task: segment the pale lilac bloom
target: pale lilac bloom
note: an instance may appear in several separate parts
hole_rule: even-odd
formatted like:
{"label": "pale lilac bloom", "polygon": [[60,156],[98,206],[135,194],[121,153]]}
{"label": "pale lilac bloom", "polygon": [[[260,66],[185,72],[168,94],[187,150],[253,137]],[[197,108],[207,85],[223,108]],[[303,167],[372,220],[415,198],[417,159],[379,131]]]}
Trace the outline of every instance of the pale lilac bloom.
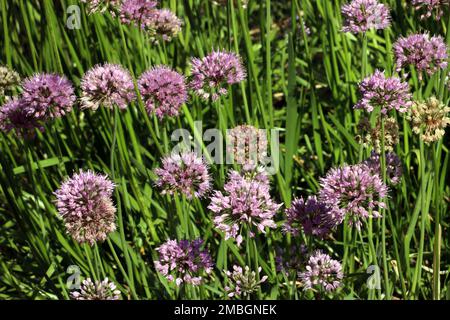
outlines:
{"label": "pale lilac bloom", "polygon": [[[392,185],[396,185],[400,182],[402,174],[402,167],[400,158],[396,154],[392,152],[386,152],[385,155],[386,163],[385,161],[386,169],[386,176],[389,180]],[[369,167],[372,173],[377,174],[382,178],[381,162],[380,155],[373,150],[370,157],[363,162],[363,163]]]}
{"label": "pale lilac bloom", "polygon": [[440,69],[445,69],[448,64],[448,49],[442,36],[431,36],[427,33],[422,34],[413,34],[409,36],[399,38],[393,46],[394,52],[396,59],[397,71],[399,71],[410,64],[418,70],[420,79],[422,76],[422,72],[426,72],[429,76],[435,73]]}
{"label": "pale lilac bloom", "polygon": [[92,245],[98,241],[104,241],[109,233],[115,231],[116,227],[116,209],[112,200],[112,195],[115,185],[105,176],[97,174],[91,171],[84,171],[80,170],[79,173],[75,173],[72,177],[67,179],[55,193],[57,199],[56,204],[58,211],[64,222],[68,233],[78,242],[82,243],[86,242]]}
{"label": "pale lilac bloom", "polygon": [[375,108],[379,108],[383,114],[387,114],[389,111],[394,109],[402,113],[408,111],[413,104],[409,86],[407,82],[402,82],[400,78],[396,77],[386,77],[384,73],[378,70],[376,70],[374,74],[366,78],[360,83],[359,88],[361,94],[361,98],[355,106],[356,109],[364,109],[368,112],[372,112]]}
{"label": "pale lilac bloom", "polygon": [[120,9],[120,17],[122,22],[128,24],[133,24],[139,27],[144,28],[150,19],[152,19],[155,12],[156,11],[157,1],[149,0],[123,0]]}
{"label": "pale lilac bloom", "polygon": [[37,119],[32,115],[28,114],[26,107],[22,99],[13,98],[6,103],[0,107],[0,130],[7,133],[14,130],[18,136],[22,136],[27,137],[31,136],[36,128],[43,131],[43,128]]}
{"label": "pale lilac bloom", "polygon": [[228,180],[224,187],[224,192],[216,191],[211,198],[211,202],[208,207],[215,215],[213,222],[216,228],[220,231],[225,233],[225,239],[234,238],[239,246],[243,240],[241,233],[241,228],[245,225],[251,236],[255,235],[253,231],[254,227],[260,232],[265,233],[265,228],[276,228],[276,224],[273,219],[282,204],[277,204],[270,196],[270,186],[267,174],[263,170],[249,171],[245,171],[241,174],[233,170],[229,172]]}
{"label": "pale lilac bloom", "polygon": [[303,284],[305,290],[311,289],[324,290],[328,292],[334,291],[342,285],[343,273],[341,263],[338,261],[333,259],[328,255],[317,249],[310,257],[306,266],[306,270],[298,274],[300,280]]}
{"label": "pale lilac bloom", "polygon": [[156,186],[162,189],[162,194],[168,194],[172,195],[176,192],[180,192],[190,199],[193,197],[203,198],[211,187],[211,179],[209,174],[207,165],[202,157],[198,157],[196,153],[188,151],[190,152],[177,153],[173,153],[162,159],[162,167],[155,169],[155,174],[157,175]]}
{"label": "pale lilac bloom", "polygon": [[163,119],[165,116],[170,117],[177,116],[181,107],[187,100],[187,90],[184,76],[166,66],[158,66],[147,71],[142,74],[138,82],[138,86],[147,111],[149,113],[155,113],[159,119]]}
{"label": "pale lilac bloom", "polygon": [[102,281],[97,281],[93,282],[90,278],[86,278],[82,283],[79,291],[72,291],[70,294],[72,299],[77,300],[119,300],[121,295],[120,291],[116,289],[116,285],[107,278]]}
{"label": "pale lilac bloom", "polygon": [[154,262],[156,270],[169,281],[174,282],[179,286],[183,283],[195,285],[201,285],[205,275],[209,275],[212,271],[213,267],[212,259],[208,251],[202,248],[204,240],[198,239],[192,241],[184,240],[178,241],[169,239],[155,250],[159,252],[159,260],[155,261]]}
{"label": "pale lilac bloom", "polygon": [[32,116],[40,120],[58,118],[63,116],[71,111],[76,100],[76,98],[72,84],[65,76],[61,76],[57,74],[52,74],[40,73],[26,79],[22,83],[23,92],[22,95],[22,100],[28,115]]}
{"label": "pale lilac bloom", "polygon": [[314,196],[309,196],[305,201],[302,197],[294,199],[290,207],[285,210],[287,220],[284,225],[283,230],[295,236],[299,235],[302,229],[306,235],[315,236],[322,238],[330,233],[333,228],[341,222],[340,220],[336,221],[331,213],[331,207],[320,201]]}
{"label": "pale lilac bloom", "polygon": [[171,10],[167,9],[158,9],[153,13],[151,19],[146,20],[145,28],[149,30],[151,33],[165,41],[169,41],[178,34],[181,30],[182,22]]}
{"label": "pale lilac bloom", "polygon": [[350,225],[355,225],[359,230],[362,224],[362,221],[369,217],[379,218],[381,215],[378,210],[387,207],[383,199],[387,196],[388,188],[383,182],[378,173],[374,173],[364,164],[358,164],[356,165],[346,165],[342,167],[334,168],[329,171],[326,176],[320,179],[321,189],[319,193],[319,199],[323,202],[332,207],[330,214],[335,221],[343,221],[346,215]]}
{"label": "pale lilac bloom", "polygon": [[[246,297],[259,289],[260,285],[266,281],[268,277],[264,276],[258,280],[256,272],[250,270],[249,266],[242,267],[234,265],[232,271],[224,271],[227,277],[227,281],[228,285],[224,288],[227,293],[228,297],[239,297],[241,296]],[[262,270],[261,266],[258,269],[258,275]]]}
{"label": "pale lilac bloom", "polygon": [[389,8],[385,5],[376,0],[354,0],[349,3],[342,6],[341,10],[344,18],[344,22],[342,30],[345,32],[358,33],[363,33],[371,29],[384,29],[390,26],[391,18]]}
{"label": "pale lilac bloom", "polygon": [[228,94],[227,86],[243,81],[247,77],[243,66],[241,57],[235,53],[223,51],[214,51],[203,59],[195,58],[192,59],[192,79],[190,85],[194,92],[204,99],[206,100],[210,98],[214,101],[218,100],[220,96]]}
{"label": "pale lilac bloom", "polygon": [[428,18],[432,16],[433,12],[437,13],[436,14],[435,16],[437,20],[440,20],[445,10],[445,5],[448,8],[450,5],[450,1],[448,0],[411,0],[412,5],[414,5],[416,10],[422,10],[423,12],[421,15],[421,19]]}
{"label": "pale lilac bloom", "polygon": [[88,71],[83,77],[81,81],[81,88],[82,92],[81,97],[81,107],[84,109],[88,109],[97,110],[98,106],[102,106],[113,109],[115,105],[121,109],[126,109],[129,103],[131,103],[135,98],[135,92],[133,80],[129,72],[120,65],[106,63],[102,65],[97,65]]}

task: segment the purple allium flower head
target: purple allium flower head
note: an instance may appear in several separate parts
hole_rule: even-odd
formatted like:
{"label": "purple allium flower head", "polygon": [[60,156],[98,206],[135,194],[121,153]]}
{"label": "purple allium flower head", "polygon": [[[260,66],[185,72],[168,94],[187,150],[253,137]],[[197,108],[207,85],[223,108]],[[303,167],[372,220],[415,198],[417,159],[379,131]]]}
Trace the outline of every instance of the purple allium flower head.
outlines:
{"label": "purple allium flower head", "polygon": [[88,71],[83,77],[81,81],[81,85],[82,93],[81,98],[82,108],[95,110],[101,105],[112,109],[116,104],[121,109],[126,109],[128,104],[135,99],[135,94],[133,80],[129,72],[121,66],[107,63],[102,65],[97,65]]}
{"label": "purple allium flower head", "polygon": [[44,120],[50,118],[58,118],[71,111],[76,98],[74,94],[74,89],[71,83],[66,77],[55,74],[38,74],[24,80],[22,84],[23,92],[22,99],[28,114],[35,117],[37,119]]}
{"label": "purple allium flower head", "polygon": [[257,165],[259,161],[261,164],[267,155],[267,147],[268,143],[266,130],[262,129],[258,129],[249,125],[240,125],[232,129],[227,130],[227,154],[233,158],[234,163],[245,165]]}
{"label": "purple allium flower head", "polygon": [[116,285],[107,278],[102,281],[97,281],[93,282],[90,278],[86,278],[82,283],[79,291],[72,291],[70,295],[75,300],[119,300],[121,295],[120,291],[116,289]]}
{"label": "purple allium flower head", "polygon": [[88,171],[87,172],[80,170],[80,172],[74,174],[71,178],[67,179],[55,193],[57,199],[56,204],[59,213],[63,219],[68,233],[77,241],[81,243],[87,242],[92,245],[96,242],[105,240],[108,233],[112,232],[116,229],[115,216],[116,210],[111,198],[113,190],[115,186],[107,177]]}
{"label": "purple allium flower head", "polygon": [[210,98],[214,101],[218,100],[221,95],[225,95],[228,93],[226,86],[243,81],[246,77],[241,57],[235,53],[223,51],[215,51],[202,59],[194,58],[192,60],[192,79],[190,85],[197,94],[206,100]]}
{"label": "purple allium flower head", "polygon": [[116,13],[120,7],[122,0],[81,0],[81,2],[87,4],[87,10],[88,14],[99,13],[105,13],[103,12],[108,11],[110,12],[112,16],[116,16]]}
{"label": "purple allium flower head", "polygon": [[[402,175],[402,167],[400,158],[396,154],[392,152],[385,152],[386,166],[386,175],[392,185],[395,185],[399,183]],[[370,157],[363,162],[370,169],[373,174],[377,174],[382,178],[381,163],[380,155],[373,150]]]}
{"label": "purple allium flower head", "polygon": [[363,33],[371,29],[384,29],[389,27],[391,18],[389,8],[385,5],[376,0],[354,0],[348,4],[343,5],[341,9],[344,20],[344,24],[342,29],[344,32],[359,33]]}
{"label": "purple allium flower head", "polygon": [[239,246],[243,240],[240,231],[242,225],[246,225],[252,236],[253,234],[252,229],[254,225],[260,232],[265,233],[265,227],[276,228],[276,225],[273,219],[274,216],[281,206],[273,201],[269,192],[270,186],[267,174],[263,171],[259,169],[255,171],[245,171],[241,174],[234,170],[230,171],[227,182],[224,187],[224,192],[216,191],[211,198],[211,202],[208,207],[215,215],[214,220],[214,224],[217,229],[225,233],[225,239],[234,238]]}
{"label": "purple allium flower head", "polygon": [[391,110],[395,109],[400,112],[406,112],[412,105],[412,97],[408,83],[402,81],[397,77],[386,77],[384,73],[378,70],[376,70],[374,74],[366,78],[360,83],[359,87],[362,97],[355,106],[356,109],[364,109],[368,112],[372,112],[376,108],[380,108],[382,113],[386,114]]}
{"label": "purple allium flower head", "polygon": [[317,249],[310,257],[306,266],[306,270],[298,274],[300,280],[303,284],[305,290],[312,289],[316,289],[328,291],[328,292],[333,291],[340,287],[343,276],[342,267],[339,261],[333,259],[328,255]]}
{"label": "purple allium flower head", "polygon": [[28,114],[24,104],[23,99],[19,99],[13,98],[2,106],[0,109],[0,130],[6,133],[14,129],[19,136],[30,137],[33,133],[35,128],[38,128],[39,130],[43,130],[43,127],[40,125],[38,120],[33,116]]}
{"label": "purple allium flower head", "polygon": [[397,71],[399,71],[404,67],[408,65],[412,65],[418,70],[420,78],[422,76],[422,72],[426,72],[428,75],[432,75],[440,69],[445,69],[448,64],[448,49],[442,37],[440,36],[435,36],[431,37],[427,32],[423,34],[413,34],[407,37],[402,37],[397,40],[393,47],[395,56],[396,57]]}
{"label": "purple allium flower head", "polygon": [[162,189],[162,194],[172,194],[176,191],[180,192],[190,199],[194,196],[200,198],[206,195],[206,194],[211,188],[210,176],[208,172],[208,167],[203,158],[198,156],[195,152],[173,153],[162,159],[162,168],[155,169],[155,172],[158,177],[155,185]]}
{"label": "purple allium flower head", "polygon": [[437,12],[435,16],[437,20],[440,20],[444,12],[445,8],[445,6],[449,7],[450,5],[450,1],[448,0],[411,0],[412,4],[414,5],[416,10],[423,10],[426,12],[421,15],[421,19],[428,18],[432,15],[434,11]]}
{"label": "purple allium flower head", "polygon": [[213,267],[212,258],[207,250],[202,250],[203,240],[197,239],[192,241],[184,240],[178,241],[170,239],[156,249],[159,254],[159,260],[154,262],[156,270],[170,281],[175,281],[176,285],[178,286],[184,282],[193,285],[201,285],[205,273],[207,275],[211,273]]}
{"label": "purple allium flower head", "polygon": [[182,75],[166,66],[158,66],[142,74],[138,82],[139,89],[147,111],[149,113],[155,113],[159,119],[163,119],[166,116],[170,117],[178,115],[180,107],[187,101],[187,91],[184,77]]}
{"label": "purple allium flower head", "polygon": [[335,221],[331,213],[331,207],[320,201],[314,196],[309,196],[305,201],[302,197],[300,198],[294,199],[290,208],[286,209],[287,222],[284,225],[284,230],[295,236],[299,235],[301,227],[306,235],[316,236],[321,238],[329,234],[334,227],[342,221]]}
{"label": "purple allium flower head", "polygon": [[361,220],[371,216],[377,218],[381,216],[377,209],[384,208],[385,204],[382,199],[387,196],[388,189],[381,179],[378,173],[373,173],[365,164],[358,164],[356,165],[348,165],[341,167],[331,169],[326,176],[320,179],[321,189],[319,195],[320,200],[332,207],[330,214],[331,218],[337,221],[342,221],[346,214],[349,218],[349,224],[354,225],[359,229],[362,223]]}
{"label": "purple allium flower head", "polygon": [[[227,277],[228,285],[224,288],[227,293],[228,297],[238,297],[242,296],[245,297],[258,290],[261,284],[265,282],[268,277],[266,276],[261,277],[259,281],[257,279],[257,273],[250,270],[249,266],[242,267],[234,265],[232,271],[224,271]],[[258,269],[258,275],[262,270],[261,266]]]}
{"label": "purple allium flower head", "polygon": [[122,4],[120,8],[120,16],[122,23],[131,24],[144,28],[150,19],[152,19],[155,12],[156,11],[157,1],[149,0],[123,0]]}
{"label": "purple allium flower head", "polygon": [[145,28],[150,30],[151,34],[160,37],[164,41],[169,41],[178,34],[181,30],[182,22],[171,10],[167,9],[157,9],[153,14],[151,18],[146,23]]}

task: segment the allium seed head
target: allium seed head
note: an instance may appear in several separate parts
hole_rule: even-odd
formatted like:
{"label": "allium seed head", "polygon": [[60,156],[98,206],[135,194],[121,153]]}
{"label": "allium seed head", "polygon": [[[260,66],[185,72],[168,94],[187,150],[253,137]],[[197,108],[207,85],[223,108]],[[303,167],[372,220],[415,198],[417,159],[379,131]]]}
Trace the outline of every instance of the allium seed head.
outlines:
{"label": "allium seed head", "polygon": [[[257,273],[250,270],[249,266],[242,267],[234,265],[232,271],[224,271],[227,277],[227,281],[228,285],[224,287],[228,297],[246,297],[258,290],[261,284],[265,282],[268,277],[266,276],[261,277],[259,281],[257,279]],[[260,266],[258,269],[258,274],[263,270]]]}
{"label": "allium seed head", "polygon": [[389,8],[385,5],[376,0],[354,0],[347,4],[343,5],[341,9],[344,20],[344,24],[342,29],[344,32],[359,33],[363,33],[371,29],[384,29],[389,27],[391,18]]}
{"label": "allium seed head", "polygon": [[[276,228],[276,224],[273,220],[274,216],[281,206],[273,201],[269,192],[270,186],[267,174],[261,170],[244,172],[241,174],[234,170],[229,173],[228,180],[224,187],[224,192],[216,191],[211,198],[211,202],[208,207],[215,215],[214,220],[214,224],[217,229],[225,233],[225,239],[234,238],[239,246],[243,240],[240,232],[243,224],[251,231],[255,226],[260,232],[265,233],[265,227]],[[253,230],[249,234],[254,235]]]}
{"label": "allium seed head", "polygon": [[170,41],[173,37],[177,36],[180,31],[182,26],[182,22],[171,10],[167,9],[158,9],[153,13],[152,18],[146,21],[145,28],[149,30],[154,37],[160,37],[164,41]]}
{"label": "allium seed head", "polygon": [[177,191],[182,193],[190,199],[194,196],[200,198],[206,195],[211,186],[210,182],[211,178],[208,172],[208,167],[203,158],[197,156],[197,154],[193,152],[184,152],[180,154],[173,153],[162,160],[162,167],[155,170],[157,177],[156,186],[162,189],[162,194],[172,194]]}
{"label": "allium seed head", "polygon": [[225,95],[228,93],[226,86],[234,84],[243,81],[246,77],[241,57],[235,53],[223,51],[215,51],[201,59],[196,58],[192,59],[192,79],[190,85],[191,87],[198,95],[206,100],[210,98],[214,101],[218,100],[221,95]]}
{"label": "allium seed head", "polygon": [[408,83],[402,81],[397,77],[386,77],[384,73],[378,70],[371,76],[366,78],[360,83],[359,88],[362,97],[355,106],[356,109],[364,109],[368,112],[372,112],[375,108],[379,108],[383,114],[387,114],[391,110],[395,109],[399,112],[406,112],[412,105],[410,90]]}
{"label": "allium seed head", "polygon": [[18,73],[6,66],[4,66],[0,65],[0,98],[4,95],[6,91],[8,91],[12,89],[19,84],[20,80],[20,77]]}
{"label": "allium seed head", "polygon": [[71,178],[67,179],[55,193],[57,199],[56,203],[58,211],[64,221],[68,233],[77,241],[81,243],[87,242],[92,245],[98,241],[104,241],[109,233],[115,231],[116,210],[111,198],[114,187],[114,185],[107,177],[88,171],[87,172],[80,170],[80,172],[74,174]]}
{"label": "allium seed head", "polygon": [[178,116],[180,107],[187,101],[187,91],[184,77],[180,74],[166,66],[158,66],[142,74],[138,82],[139,89],[147,111],[149,113],[155,113],[159,119],[163,119],[165,116],[169,117]]}
{"label": "allium seed head", "polygon": [[411,65],[415,67],[418,70],[420,79],[422,76],[422,72],[426,72],[428,75],[432,75],[440,69],[445,69],[448,64],[448,49],[443,38],[440,36],[435,36],[431,37],[426,33],[424,34],[414,34],[407,37],[402,37],[397,40],[393,47],[396,59],[397,71],[399,71],[404,67]]}
{"label": "allium seed head", "polygon": [[337,221],[341,221],[347,216],[350,225],[355,225],[359,230],[362,223],[362,221],[369,217],[379,218],[381,215],[378,210],[385,207],[383,199],[387,196],[388,188],[383,182],[378,173],[374,173],[364,164],[358,164],[356,165],[348,165],[341,167],[331,169],[326,176],[320,179],[321,189],[319,195],[320,200],[332,208],[330,215]]}
{"label": "allium seed head", "polygon": [[310,257],[306,266],[305,271],[299,273],[298,276],[304,287],[304,290],[312,289],[323,290],[330,292],[335,290],[341,286],[343,277],[342,267],[339,261],[333,259],[328,255],[317,249]]}
{"label": "allium seed head", "polygon": [[305,200],[301,197],[294,200],[290,208],[285,211],[287,219],[286,223],[284,225],[284,230],[289,233],[295,236],[299,235],[302,228],[306,235],[315,236],[322,238],[331,232],[332,229],[337,225],[341,223],[340,219],[336,222],[331,213],[331,207],[321,202],[314,196],[310,196]]}
{"label": "allium seed head", "polygon": [[268,144],[266,131],[263,129],[258,129],[249,125],[241,125],[227,131],[227,154],[232,156],[234,163],[245,165],[256,165],[262,162],[267,155],[267,144]]}
{"label": "allium seed head", "polygon": [[28,115],[35,117],[37,119],[42,120],[58,118],[71,111],[76,98],[72,84],[66,77],[55,74],[38,74],[24,80],[22,83],[23,92],[22,99]]}
{"label": "allium seed head", "polygon": [[81,2],[86,4],[87,6],[87,10],[88,14],[99,13],[103,13],[107,11],[109,11],[110,12],[112,16],[116,16],[116,13],[119,9],[122,2],[122,0],[81,0]]}
{"label": "allium seed head", "polygon": [[397,121],[394,117],[382,118],[378,118],[376,124],[373,129],[368,118],[363,117],[358,125],[358,130],[360,131],[359,140],[364,146],[369,147],[375,149],[377,153],[381,153],[382,145],[382,125],[381,121],[385,120],[384,129],[384,149],[387,151],[392,152],[394,148],[399,142],[399,129]]}
{"label": "allium seed head", "polygon": [[411,121],[413,132],[421,135],[420,138],[427,144],[440,140],[445,135],[445,129],[450,123],[450,118],[449,116],[450,108],[434,97],[432,97],[423,102],[416,102],[411,109],[411,112],[407,119]]}
{"label": "allium seed head", "polygon": [[169,239],[155,250],[159,252],[159,260],[155,261],[154,262],[156,270],[170,281],[174,281],[178,287],[184,282],[185,283],[195,285],[201,285],[205,275],[209,275],[211,272],[213,267],[212,258],[207,250],[202,250],[203,240],[199,239],[191,241],[185,240],[177,241]]}
{"label": "allium seed head", "polygon": [[120,291],[116,289],[116,285],[107,278],[102,281],[97,281],[93,282],[89,277],[82,282],[81,286],[80,291],[72,291],[70,295],[75,300],[119,300],[121,295]]}
{"label": "allium seed head", "polygon": [[128,104],[132,102],[135,98],[135,94],[133,80],[129,72],[121,66],[107,63],[102,65],[97,65],[88,71],[81,80],[81,91],[82,89],[81,100],[82,108],[95,110],[100,106],[111,108],[117,106],[121,109],[126,109]]}

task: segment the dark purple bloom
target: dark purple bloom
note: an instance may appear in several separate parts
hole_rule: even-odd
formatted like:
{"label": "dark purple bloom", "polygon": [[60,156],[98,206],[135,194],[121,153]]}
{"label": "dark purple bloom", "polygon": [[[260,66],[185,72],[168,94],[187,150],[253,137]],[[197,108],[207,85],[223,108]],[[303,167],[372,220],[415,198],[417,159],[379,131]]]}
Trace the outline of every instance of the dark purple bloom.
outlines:
{"label": "dark purple bloom", "polygon": [[190,85],[193,90],[201,97],[205,99],[211,98],[214,101],[218,99],[221,95],[225,95],[228,93],[226,86],[240,82],[244,80],[246,76],[241,57],[235,53],[223,51],[215,51],[201,59],[196,58],[192,59],[192,79]]}
{"label": "dark purple bloom", "polygon": [[81,170],[75,174],[61,185],[60,189],[55,192],[57,199],[57,208],[59,213],[63,219],[68,233],[77,241],[81,243],[87,242],[92,245],[96,242],[105,240],[108,233],[112,232],[116,229],[115,216],[116,210],[111,198],[114,187],[114,184],[106,177],[89,171],[85,172]]}
{"label": "dark purple bloom", "polygon": [[193,285],[201,285],[205,273],[206,275],[210,274],[213,267],[212,258],[207,250],[202,250],[203,240],[199,239],[192,241],[184,240],[178,241],[170,239],[155,250],[159,252],[159,260],[154,262],[156,270],[170,281],[174,281],[178,287],[180,285],[184,282]]}
{"label": "dark purple bloom", "polygon": [[299,235],[302,228],[306,235],[321,237],[325,236],[341,221],[333,221],[331,213],[331,207],[317,200],[316,196],[309,196],[306,201],[302,197],[294,200],[290,208],[286,209],[287,222],[284,225],[284,230],[295,236]]}
{"label": "dark purple bloom", "polygon": [[138,82],[139,89],[147,111],[149,113],[155,113],[160,120],[166,116],[170,117],[178,115],[180,107],[187,101],[187,91],[184,77],[182,75],[166,66],[158,66],[142,74],[142,75]]}
{"label": "dark purple bloom", "polygon": [[389,27],[391,18],[390,15],[389,8],[385,5],[376,0],[354,0],[342,6],[342,14],[344,18],[344,24],[342,29],[344,32],[361,33],[368,31],[370,29],[384,29]]}
{"label": "dark purple bloom", "polygon": [[20,136],[29,137],[27,136],[33,135],[34,129],[38,128],[39,130],[43,130],[43,127],[40,125],[38,120],[32,115],[28,114],[27,110],[24,103],[22,99],[13,98],[13,99],[9,101],[0,108],[0,130],[5,132],[9,132],[13,129]]}
{"label": "dark purple bloom", "polygon": [[366,165],[362,164],[356,165],[346,165],[342,167],[334,168],[329,171],[325,177],[320,179],[321,189],[319,194],[320,200],[332,207],[330,214],[331,218],[336,221],[343,221],[346,215],[348,216],[350,225],[354,225],[359,229],[362,223],[361,220],[371,217],[377,218],[382,216],[377,210],[386,206],[383,200],[387,195],[388,189],[381,179],[378,173],[374,174]]}
{"label": "dark purple bloom", "polygon": [[329,255],[325,254],[319,250],[316,250],[310,257],[306,266],[306,270],[298,274],[300,280],[303,284],[304,290],[313,289],[324,290],[330,292],[335,290],[342,285],[343,274],[341,265],[339,261],[332,259]]}
{"label": "dark purple bloom", "polygon": [[267,174],[260,170],[253,172],[245,172],[241,174],[234,170],[229,173],[228,180],[224,187],[224,193],[217,190],[211,198],[211,203],[208,207],[211,211],[215,213],[214,224],[217,229],[225,233],[225,239],[234,238],[239,246],[243,240],[240,230],[242,225],[246,225],[250,231],[255,226],[260,232],[265,233],[265,227],[276,228],[276,224],[273,220],[274,216],[281,206],[273,201],[269,192],[270,186]]}
{"label": "dark purple bloom", "polygon": [[383,114],[387,114],[389,111],[394,109],[402,113],[407,111],[412,105],[411,96],[408,83],[402,81],[397,77],[386,77],[384,73],[378,70],[371,76],[366,78],[360,83],[359,87],[362,97],[355,106],[356,109],[364,109],[368,112],[372,112],[375,108],[379,108]]}
{"label": "dark purple bloom", "polygon": [[435,36],[431,37],[426,33],[424,34],[414,34],[407,37],[402,37],[397,40],[393,47],[395,56],[396,57],[397,71],[399,71],[404,67],[410,65],[414,66],[419,72],[419,76],[422,77],[422,72],[426,72],[428,75],[432,75],[440,69],[445,69],[448,64],[448,48],[441,36]]}
{"label": "dark purple bloom", "polygon": [[66,77],[55,74],[38,74],[24,80],[22,84],[23,92],[22,99],[28,114],[36,118],[42,120],[60,117],[71,111],[76,98],[74,94],[74,89],[71,83]]}
{"label": "dark purple bloom", "polygon": [[162,168],[158,168],[154,171],[158,177],[156,184],[158,187],[162,189],[162,194],[172,194],[177,191],[182,193],[190,199],[194,196],[197,197],[203,197],[210,189],[210,178],[207,165],[202,157],[198,157],[195,152],[184,152],[180,154],[173,153],[162,160]]}
{"label": "dark purple bloom", "polygon": [[82,93],[81,98],[82,108],[95,110],[100,106],[111,108],[117,106],[121,109],[126,109],[129,103],[131,103],[135,98],[135,92],[133,80],[129,72],[121,66],[107,63],[103,65],[97,65],[91,69],[86,73],[81,81],[81,85]]}
{"label": "dark purple bloom", "polygon": [[[395,153],[391,152],[385,153],[386,165],[386,175],[389,180],[391,184],[395,185],[399,183],[402,175],[402,168],[400,159]],[[363,162],[368,167],[370,168],[373,174],[377,174],[382,178],[381,162],[380,155],[374,151],[372,151],[371,156]]]}

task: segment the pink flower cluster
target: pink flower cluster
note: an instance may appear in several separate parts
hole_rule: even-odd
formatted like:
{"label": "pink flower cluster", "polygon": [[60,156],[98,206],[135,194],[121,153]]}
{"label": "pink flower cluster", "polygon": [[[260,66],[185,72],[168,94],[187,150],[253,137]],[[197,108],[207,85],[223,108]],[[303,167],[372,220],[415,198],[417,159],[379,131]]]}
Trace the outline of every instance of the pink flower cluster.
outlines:
{"label": "pink flower cluster", "polygon": [[389,27],[391,19],[389,9],[388,7],[377,0],[354,0],[347,4],[343,5],[341,9],[344,20],[344,24],[342,30],[345,32],[358,33],[362,33],[372,29],[384,29]]}

